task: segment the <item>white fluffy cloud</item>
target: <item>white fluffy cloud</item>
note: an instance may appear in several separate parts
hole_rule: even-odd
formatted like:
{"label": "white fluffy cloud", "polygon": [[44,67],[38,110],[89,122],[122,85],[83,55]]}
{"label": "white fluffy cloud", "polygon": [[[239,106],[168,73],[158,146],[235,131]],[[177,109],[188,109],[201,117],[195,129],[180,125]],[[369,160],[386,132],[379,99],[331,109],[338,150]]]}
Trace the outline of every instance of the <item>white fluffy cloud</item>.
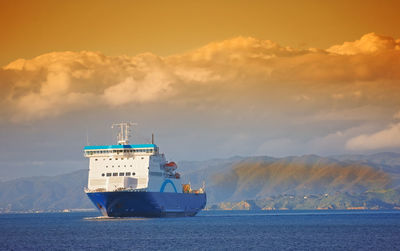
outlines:
{"label": "white fluffy cloud", "polygon": [[327,50],[317,49],[302,50],[283,46],[268,40],[261,40],[249,37],[240,37],[212,43],[188,53],[166,57],[161,57],[148,53],[131,57],[125,56],[106,56],[98,52],[55,52],[42,55],[32,59],[19,59],[0,69],[0,80],[2,84],[2,98],[0,111],[7,119],[17,122],[34,120],[57,116],[71,111],[97,109],[104,106],[113,109],[131,104],[148,103],[165,103],[172,100],[186,107],[188,103],[196,103],[207,109],[228,104],[251,104],[260,111],[278,109],[282,112],[300,111],[310,116],[314,113],[338,114],[343,108],[356,110],[366,106],[399,106],[400,57],[399,40],[370,33],[355,41],[333,46]]}
{"label": "white fluffy cloud", "polygon": [[123,81],[109,87],[104,90],[104,94],[103,96],[107,104],[114,106],[126,105],[133,102],[138,103],[154,101],[158,99],[163,96],[168,97],[172,91],[170,87],[171,79],[159,72],[155,72],[149,75],[148,75],[141,80],[136,80],[132,77],[128,77]]}
{"label": "white fluffy cloud", "polygon": [[348,149],[353,150],[379,150],[400,147],[400,123],[399,123],[388,126],[389,127],[380,131],[376,132],[372,134],[365,134],[352,138],[348,141],[346,145]]}

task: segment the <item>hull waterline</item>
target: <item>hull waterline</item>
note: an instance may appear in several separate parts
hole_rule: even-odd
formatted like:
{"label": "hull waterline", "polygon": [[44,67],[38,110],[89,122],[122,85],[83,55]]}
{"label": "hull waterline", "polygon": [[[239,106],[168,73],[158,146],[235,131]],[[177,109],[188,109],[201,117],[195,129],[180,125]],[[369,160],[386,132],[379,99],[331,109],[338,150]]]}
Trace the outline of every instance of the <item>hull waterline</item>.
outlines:
{"label": "hull waterline", "polygon": [[115,217],[171,217],[194,216],[206,206],[206,194],[162,192],[150,192],[142,191],[138,192],[128,191],[119,191],[117,192],[88,192],[87,195],[93,203],[100,211],[104,216]]}

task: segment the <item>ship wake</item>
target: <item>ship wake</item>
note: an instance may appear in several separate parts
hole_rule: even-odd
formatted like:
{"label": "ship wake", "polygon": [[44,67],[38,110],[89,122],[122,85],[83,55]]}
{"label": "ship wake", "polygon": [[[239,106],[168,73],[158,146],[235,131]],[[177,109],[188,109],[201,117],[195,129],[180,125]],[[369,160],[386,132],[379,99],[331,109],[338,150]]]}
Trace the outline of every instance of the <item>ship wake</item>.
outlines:
{"label": "ship wake", "polygon": [[119,221],[136,220],[145,220],[148,218],[136,217],[113,217],[103,216],[100,216],[96,217],[87,217],[83,218],[83,220],[88,221]]}

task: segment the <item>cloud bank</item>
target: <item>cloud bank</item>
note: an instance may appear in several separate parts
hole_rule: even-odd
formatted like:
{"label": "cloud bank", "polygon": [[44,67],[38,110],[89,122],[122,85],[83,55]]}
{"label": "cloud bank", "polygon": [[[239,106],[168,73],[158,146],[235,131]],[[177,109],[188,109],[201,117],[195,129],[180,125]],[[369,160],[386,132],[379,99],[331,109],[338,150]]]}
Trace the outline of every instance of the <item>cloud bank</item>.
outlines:
{"label": "cloud bank", "polygon": [[[269,142],[278,142],[281,149],[295,148],[307,142],[311,150],[334,142],[352,150],[378,149],[391,146],[400,147],[393,139],[398,139],[399,123],[382,130],[400,108],[400,40],[370,33],[355,41],[332,46],[327,49],[308,48],[302,49],[283,46],[268,40],[262,40],[251,37],[238,37],[218,42],[214,42],[192,51],[163,58],[148,52],[134,56],[107,56],[99,52],[84,51],[78,52],[54,52],[41,55],[32,59],[18,59],[0,69],[1,92],[0,111],[2,123],[30,123],[50,118],[58,118],[76,111],[87,112],[103,109],[114,111],[139,106],[157,105],[161,107],[172,106],[183,113],[200,114],[210,123],[217,118],[226,122],[225,128],[234,126],[270,130],[275,133],[259,144],[259,149],[275,149]],[[251,143],[258,136],[244,134],[236,138],[235,144]],[[293,130],[298,132],[293,139]],[[156,117],[160,111],[153,111]],[[271,128],[279,128],[276,132]]]}
{"label": "cloud bank", "polygon": [[132,57],[124,56],[110,57],[97,52],[55,52],[42,55],[32,59],[19,59],[3,67],[0,73],[2,85],[2,107],[9,111],[9,119],[17,122],[29,120],[35,120],[60,115],[73,110],[90,109],[96,106],[118,107],[129,104],[155,102],[165,102],[172,99],[190,100],[194,98],[200,100],[207,100],[198,93],[204,91],[203,95],[214,95],[219,98],[236,97],[244,92],[252,95],[259,91],[283,95],[283,99],[291,99],[295,102],[308,102],[318,99],[320,94],[332,100],[365,99],[377,99],[399,89],[396,82],[400,80],[400,41],[371,33],[365,35],[359,40],[333,46],[326,50],[312,48],[303,50],[281,46],[269,40],[261,40],[250,37],[238,37],[224,41],[211,43],[194,51],[183,54],[163,58],[149,53]]}
{"label": "cloud bank", "polygon": [[372,134],[363,134],[356,137],[352,138],[348,141],[346,145],[348,149],[353,150],[365,150],[388,149],[392,149],[400,146],[400,123],[394,124],[380,131],[376,132]]}

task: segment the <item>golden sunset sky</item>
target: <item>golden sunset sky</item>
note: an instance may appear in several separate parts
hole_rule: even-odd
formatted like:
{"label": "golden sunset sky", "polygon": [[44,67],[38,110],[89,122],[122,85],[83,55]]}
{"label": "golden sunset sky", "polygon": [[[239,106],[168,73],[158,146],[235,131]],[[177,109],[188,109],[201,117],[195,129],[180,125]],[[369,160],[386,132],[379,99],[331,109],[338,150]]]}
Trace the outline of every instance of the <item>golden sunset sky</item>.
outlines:
{"label": "golden sunset sky", "polygon": [[400,35],[399,1],[0,1],[0,8],[0,99],[0,136],[2,141],[0,154],[0,180],[24,176],[62,173],[87,167],[81,153],[88,134],[90,144],[114,144],[114,137],[109,127],[115,121],[133,121],[139,124],[135,129],[133,141],[139,143],[148,142],[151,132],[155,132],[158,145],[174,160],[197,160],[213,158],[224,158],[236,155],[248,156],[261,155],[280,156],[310,154],[322,155],[371,153],[383,151],[400,152]]}
{"label": "golden sunset sky", "polygon": [[367,33],[374,32],[395,37],[400,37],[399,1],[370,1],[366,0],[348,1],[341,0],[337,1],[237,1],[233,0],[221,1],[105,1],[28,1],[0,1],[0,28],[1,32],[0,49],[0,65],[4,65],[18,58],[32,58],[41,54],[56,51],[79,51],[83,50],[98,51],[110,56],[127,55],[132,56],[145,52],[150,52],[160,56],[166,56],[195,49],[213,41],[218,41],[240,36],[249,36],[273,41],[285,46],[327,48],[332,45],[355,40]]}

